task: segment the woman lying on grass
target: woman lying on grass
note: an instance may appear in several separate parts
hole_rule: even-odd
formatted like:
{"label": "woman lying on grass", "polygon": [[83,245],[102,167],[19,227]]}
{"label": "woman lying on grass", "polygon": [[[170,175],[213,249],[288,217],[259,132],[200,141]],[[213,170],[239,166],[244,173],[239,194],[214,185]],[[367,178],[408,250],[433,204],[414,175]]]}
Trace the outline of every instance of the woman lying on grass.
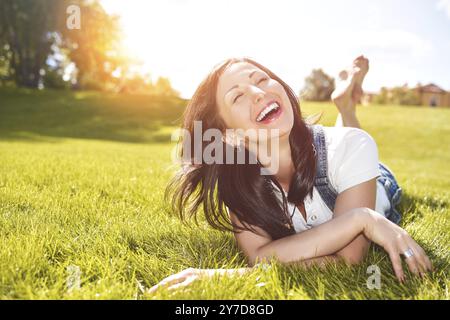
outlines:
{"label": "woman lying on grass", "polygon": [[[396,277],[403,282],[405,278],[400,257],[405,258],[410,271],[419,276],[432,269],[431,262],[421,247],[399,226],[400,216],[395,207],[400,201],[401,191],[391,171],[379,162],[376,144],[370,135],[361,129],[354,109],[362,94],[362,83],[369,68],[367,58],[360,56],[354,60],[352,67],[340,73],[340,83],[331,96],[339,111],[336,127],[325,127],[306,123],[301,115],[298,99],[289,86],[267,68],[247,58],[227,60],[216,67],[199,86],[186,109],[183,128],[194,137],[194,121],[201,121],[203,132],[212,128],[219,129],[225,138],[220,142],[234,154],[244,149],[247,159],[256,153],[256,163],[230,164],[207,161],[190,156],[187,165],[177,174],[167,189],[173,197],[173,208],[183,220],[187,217],[195,216],[201,207],[211,227],[234,232],[239,247],[248,259],[250,266],[274,257],[282,263],[302,262],[308,264],[319,264],[340,259],[350,264],[360,263],[367,254],[371,241],[383,247],[389,255]],[[208,276],[218,273],[243,273],[252,268],[230,269],[198,269],[190,268],[165,279],[151,289],[153,291],[162,286],[173,288],[184,286],[200,276]],[[266,137],[234,135],[231,139],[226,133],[227,129],[274,129]],[[193,139],[183,139],[181,144],[183,156],[187,154],[186,150],[201,149],[203,156],[206,146],[204,142]],[[269,145],[276,139],[279,148],[269,155],[258,153],[261,145]],[[268,170],[264,175],[262,169]]]}

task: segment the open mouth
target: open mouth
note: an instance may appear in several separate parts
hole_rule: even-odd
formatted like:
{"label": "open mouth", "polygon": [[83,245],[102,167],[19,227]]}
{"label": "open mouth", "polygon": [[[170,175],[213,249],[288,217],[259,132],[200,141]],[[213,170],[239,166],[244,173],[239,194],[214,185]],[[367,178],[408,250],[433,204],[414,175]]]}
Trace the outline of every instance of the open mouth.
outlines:
{"label": "open mouth", "polygon": [[255,121],[266,124],[271,122],[277,119],[281,113],[283,111],[278,103],[279,102],[273,101],[268,104],[258,115]]}

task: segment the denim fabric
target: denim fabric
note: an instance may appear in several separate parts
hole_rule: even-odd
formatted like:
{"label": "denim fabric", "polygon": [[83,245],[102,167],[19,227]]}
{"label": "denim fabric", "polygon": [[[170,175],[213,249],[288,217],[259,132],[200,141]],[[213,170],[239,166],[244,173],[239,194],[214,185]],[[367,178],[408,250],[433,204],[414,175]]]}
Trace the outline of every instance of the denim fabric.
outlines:
{"label": "denim fabric", "polygon": [[313,129],[314,145],[314,149],[316,156],[317,161],[316,166],[316,172],[315,183],[314,185],[319,193],[322,199],[330,210],[333,212],[335,204],[336,199],[338,194],[330,182],[328,176],[328,171],[327,150],[324,132],[322,125],[315,125],[309,128]]}
{"label": "denim fabric", "polygon": [[[328,177],[328,171],[327,152],[324,132],[322,125],[312,125],[308,127],[312,131],[314,139],[314,148],[317,159],[316,170],[315,186],[321,197],[329,209],[333,212],[338,193],[331,184]],[[399,204],[401,199],[402,191],[397,182],[391,170],[385,165],[379,162],[380,175],[377,179],[377,183],[380,183],[386,191],[387,196],[390,202],[390,207],[388,211],[384,213],[385,217],[398,225],[401,219],[401,214],[396,210],[395,206]]]}
{"label": "denim fabric", "polygon": [[379,183],[385,188],[387,196],[390,201],[390,209],[385,213],[385,217],[394,223],[399,224],[401,220],[401,216],[400,212],[395,207],[400,203],[402,194],[402,188],[398,184],[391,170],[384,164],[380,162],[379,167],[381,175],[377,179],[377,183]]}

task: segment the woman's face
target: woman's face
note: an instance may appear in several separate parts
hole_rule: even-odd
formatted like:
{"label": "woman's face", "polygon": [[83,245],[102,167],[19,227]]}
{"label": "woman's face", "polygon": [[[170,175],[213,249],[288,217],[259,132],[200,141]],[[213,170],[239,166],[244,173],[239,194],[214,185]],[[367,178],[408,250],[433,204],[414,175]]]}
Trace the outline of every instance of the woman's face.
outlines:
{"label": "woman's face", "polygon": [[284,88],[279,82],[271,78],[262,70],[250,63],[244,62],[238,62],[229,66],[220,77],[218,83],[216,100],[218,106],[219,112],[227,127],[231,129],[279,129],[279,136],[289,134],[294,122],[292,106]]}

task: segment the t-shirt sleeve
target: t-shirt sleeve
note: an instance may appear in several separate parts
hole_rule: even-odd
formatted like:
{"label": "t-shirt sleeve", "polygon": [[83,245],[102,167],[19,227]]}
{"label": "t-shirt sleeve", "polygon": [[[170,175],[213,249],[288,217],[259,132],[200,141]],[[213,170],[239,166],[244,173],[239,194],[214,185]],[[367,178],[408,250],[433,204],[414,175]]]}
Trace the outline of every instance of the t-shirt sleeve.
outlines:
{"label": "t-shirt sleeve", "polygon": [[336,147],[335,153],[331,164],[333,178],[338,194],[349,188],[377,177],[380,175],[379,166],[378,149],[375,141],[368,133],[363,130],[356,128],[347,128],[341,139]]}

